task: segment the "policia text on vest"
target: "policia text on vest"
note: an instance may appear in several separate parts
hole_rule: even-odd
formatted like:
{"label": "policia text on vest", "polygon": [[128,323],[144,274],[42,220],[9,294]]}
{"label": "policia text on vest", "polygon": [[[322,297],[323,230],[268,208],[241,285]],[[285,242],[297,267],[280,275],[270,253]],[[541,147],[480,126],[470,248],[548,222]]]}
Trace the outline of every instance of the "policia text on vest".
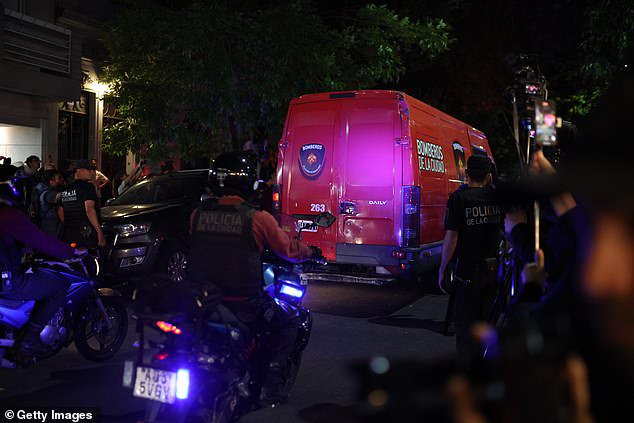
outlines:
{"label": "policia text on vest", "polygon": [[241,215],[233,213],[211,212],[203,211],[199,217],[197,227],[196,229],[201,232],[219,233],[241,235],[244,223],[243,218]]}
{"label": "policia text on vest", "polygon": [[497,205],[482,205],[484,206],[465,207],[465,225],[470,226],[484,224],[496,224],[500,223],[501,213]]}

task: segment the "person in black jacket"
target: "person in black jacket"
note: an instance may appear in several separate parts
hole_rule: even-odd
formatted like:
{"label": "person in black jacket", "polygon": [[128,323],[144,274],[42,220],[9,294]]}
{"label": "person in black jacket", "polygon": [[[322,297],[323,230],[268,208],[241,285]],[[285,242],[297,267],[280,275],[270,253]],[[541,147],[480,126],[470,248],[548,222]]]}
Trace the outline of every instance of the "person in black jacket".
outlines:
{"label": "person in black jacket", "polygon": [[297,316],[279,305],[264,291],[261,255],[266,248],[288,261],[299,263],[321,255],[321,251],[316,247],[305,246],[299,239],[292,239],[278,224],[274,217],[266,211],[257,209],[246,201],[254,196],[255,183],[258,179],[249,153],[222,153],[214,162],[210,183],[211,191],[220,196],[205,200],[192,213],[190,219],[191,246],[188,264],[190,276],[194,283],[211,282],[222,290],[225,304],[240,316],[250,316],[243,321],[255,332],[270,331],[266,344],[269,366],[259,399],[261,404],[268,405],[288,400],[281,392],[285,363],[290,356],[297,336]]}
{"label": "person in black jacket", "polygon": [[[631,188],[631,118],[634,114],[634,76],[631,72],[622,74],[600,101],[586,122],[580,125],[581,141],[576,147],[576,156],[558,175],[540,151],[532,156],[532,171],[543,178],[534,182],[550,200],[558,218],[557,223],[561,245],[568,249],[564,254],[546,256],[545,260],[563,260],[556,267],[564,270],[551,275],[547,273],[542,252],[537,263],[530,263],[523,269],[523,283],[509,310],[514,317],[499,339],[503,349],[521,345],[529,347],[527,356],[534,369],[542,371],[527,372],[512,385],[506,385],[505,393],[517,392],[519,387],[534,386],[513,403],[506,394],[502,401],[510,412],[525,409],[541,410],[542,415],[553,421],[561,421],[561,415],[574,422],[612,422],[630,418],[634,413],[634,235],[634,192]],[[455,421],[486,421],[474,401],[467,382],[458,380],[452,386],[453,409],[462,411]],[[550,384],[539,384],[534,381],[549,368]],[[515,225],[510,232],[517,244],[524,242],[517,232],[522,228]],[[514,344],[507,339],[523,341]]]}
{"label": "person in black jacket", "polygon": [[463,360],[471,356],[470,328],[476,321],[488,319],[496,292],[495,263],[500,237],[499,225],[501,220],[500,209],[492,189],[492,170],[487,157],[472,155],[467,162],[468,187],[452,193],[448,199],[444,225],[446,233],[443,244],[441,265],[439,271],[439,286],[442,291],[446,284],[445,273],[452,257],[456,260],[455,275],[455,290],[454,315],[456,330],[456,342],[458,357]]}
{"label": "person in black jacket", "polygon": [[95,179],[95,167],[87,160],[77,160],[74,181],[61,191],[59,203],[58,216],[63,225],[61,239],[66,242],[76,244],[86,248],[104,247],[106,243],[99,220],[98,213],[99,201],[95,186],[89,182]]}

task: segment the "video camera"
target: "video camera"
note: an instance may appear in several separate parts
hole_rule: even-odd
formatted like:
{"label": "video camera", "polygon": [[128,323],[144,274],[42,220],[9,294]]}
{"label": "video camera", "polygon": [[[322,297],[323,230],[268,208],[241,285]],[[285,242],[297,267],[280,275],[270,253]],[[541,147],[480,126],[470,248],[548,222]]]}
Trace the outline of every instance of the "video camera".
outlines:
{"label": "video camera", "polygon": [[514,84],[508,89],[516,99],[518,103],[518,109],[522,125],[526,128],[532,124],[535,113],[534,103],[536,99],[544,99],[547,95],[546,79],[539,70],[537,56],[533,54],[521,54],[511,53],[506,57],[506,61],[512,69],[514,76]]}
{"label": "video camera", "polygon": [[543,91],[545,87],[546,80],[539,70],[539,68],[536,55],[520,54],[511,53],[506,57],[506,61],[511,67],[514,74],[517,92],[518,95],[532,96],[543,95]]}

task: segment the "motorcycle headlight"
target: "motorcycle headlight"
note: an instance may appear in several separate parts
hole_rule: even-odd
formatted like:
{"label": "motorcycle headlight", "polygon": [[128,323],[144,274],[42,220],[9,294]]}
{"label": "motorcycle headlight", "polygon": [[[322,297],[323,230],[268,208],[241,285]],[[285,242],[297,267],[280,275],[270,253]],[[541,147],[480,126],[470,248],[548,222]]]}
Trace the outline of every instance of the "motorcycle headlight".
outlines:
{"label": "motorcycle headlight", "polygon": [[149,232],[150,227],[150,223],[130,223],[126,224],[120,225],[115,225],[114,228],[118,233],[122,237],[127,237],[131,236],[144,234]]}

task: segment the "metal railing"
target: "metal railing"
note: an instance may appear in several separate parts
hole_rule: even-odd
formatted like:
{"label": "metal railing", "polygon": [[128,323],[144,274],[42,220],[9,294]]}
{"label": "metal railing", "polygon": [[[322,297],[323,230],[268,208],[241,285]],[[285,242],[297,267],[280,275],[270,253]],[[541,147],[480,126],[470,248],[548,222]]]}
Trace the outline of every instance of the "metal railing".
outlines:
{"label": "metal railing", "polygon": [[71,31],[67,29],[8,9],[4,9],[4,15],[0,22],[0,39],[2,43],[0,53],[4,61],[24,64],[51,71],[70,75],[71,69]]}

